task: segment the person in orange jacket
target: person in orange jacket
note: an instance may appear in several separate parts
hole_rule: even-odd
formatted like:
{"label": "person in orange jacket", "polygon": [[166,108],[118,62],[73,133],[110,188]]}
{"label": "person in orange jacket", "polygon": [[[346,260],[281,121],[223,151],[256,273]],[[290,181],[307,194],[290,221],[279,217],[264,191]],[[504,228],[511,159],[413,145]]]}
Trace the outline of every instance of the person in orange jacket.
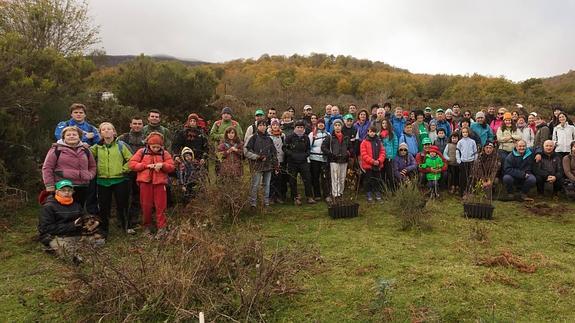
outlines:
{"label": "person in orange jacket", "polygon": [[379,180],[381,177],[381,171],[383,167],[386,154],[385,148],[377,135],[377,129],[375,126],[371,126],[368,130],[366,139],[361,142],[360,149],[360,166],[365,172],[364,183],[368,202],[373,201],[372,193],[375,192],[375,197],[377,201],[381,201],[381,183]]}
{"label": "person in orange jacket", "polygon": [[143,224],[146,235],[151,235],[152,209],[155,208],[156,212],[156,226],[158,230],[157,235],[162,236],[166,231],[166,221],[165,210],[167,206],[167,196],[166,185],[168,182],[168,174],[175,170],[174,162],[169,152],[164,149],[164,139],[162,134],[158,132],[151,132],[146,139],[146,147],[139,149],[129,161],[129,168],[137,173],[136,180],[140,189],[140,200],[143,216]]}

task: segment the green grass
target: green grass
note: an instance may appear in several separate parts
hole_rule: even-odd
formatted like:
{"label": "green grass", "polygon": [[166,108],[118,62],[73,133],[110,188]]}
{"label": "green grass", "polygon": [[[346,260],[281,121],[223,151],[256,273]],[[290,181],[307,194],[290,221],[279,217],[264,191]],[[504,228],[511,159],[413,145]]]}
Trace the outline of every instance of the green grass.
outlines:
{"label": "green grass", "polygon": [[[280,245],[307,245],[319,250],[323,262],[315,268],[296,277],[304,292],[288,298],[274,300],[276,305],[267,318],[271,321],[364,322],[378,322],[388,317],[398,322],[421,319],[432,321],[471,321],[496,322],[575,321],[575,204],[568,203],[569,211],[563,216],[542,216],[532,214],[518,203],[496,203],[495,220],[481,221],[462,218],[462,202],[448,198],[430,205],[433,215],[433,230],[426,232],[400,231],[398,220],[382,205],[360,205],[360,218],[333,220],[328,218],[325,204],[297,208],[293,206],[273,206],[270,212],[259,213],[244,220],[238,227],[257,225],[271,248]],[[69,318],[74,311],[68,303],[59,303],[52,294],[66,285],[67,265],[41,252],[41,247],[30,239],[35,233],[35,210],[27,210],[13,220],[10,230],[2,234],[0,252],[2,266],[0,290],[0,321],[48,321]],[[478,259],[507,251],[538,267],[534,273],[523,273],[513,268],[478,266]],[[378,296],[376,285],[381,281],[392,283],[386,300]],[[486,233],[487,242],[479,242],[471,236],[477,226]]]}

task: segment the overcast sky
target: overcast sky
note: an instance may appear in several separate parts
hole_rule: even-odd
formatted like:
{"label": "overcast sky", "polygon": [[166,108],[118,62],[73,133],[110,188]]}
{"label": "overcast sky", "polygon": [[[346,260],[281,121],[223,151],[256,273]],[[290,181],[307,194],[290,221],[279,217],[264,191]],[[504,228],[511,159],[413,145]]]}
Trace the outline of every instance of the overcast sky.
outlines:
{"label": "overcast sky", "polygon": [[500,0],[411,0],[398,1],[334,0],[324,1],[302,0],[208,0],[90,0],[89,5],[95,23],[101,26],[102,47],[111,55],[144,53],[148,55],[163,54],[212,62],[221,62],[238,58],[256,58],[265,53],[285,55],[319,53],[351,55],[355,57],[381,61],[417,73],[428,73],[502,75],[514,81],[561,74],[575,68],[575,0],[536,1]]}

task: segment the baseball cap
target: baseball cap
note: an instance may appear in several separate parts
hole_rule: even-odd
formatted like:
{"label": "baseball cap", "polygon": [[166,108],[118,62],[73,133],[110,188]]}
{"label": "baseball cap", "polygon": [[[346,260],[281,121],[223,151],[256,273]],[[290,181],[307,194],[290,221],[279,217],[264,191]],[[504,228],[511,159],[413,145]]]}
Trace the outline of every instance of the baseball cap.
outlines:
{"label": "baseball cap", "polygon": [[259,109],[257,110],[256,110],[254,115],[256,116],[261,115],[265,115],[263,111],[264,110]]}
{"label": "baseball cap", "polygon": [[64,179],[59,181],[55,184],[55,188],[58,190],[62,189],[64,187],[73,187],[73,183],[70,180]]}

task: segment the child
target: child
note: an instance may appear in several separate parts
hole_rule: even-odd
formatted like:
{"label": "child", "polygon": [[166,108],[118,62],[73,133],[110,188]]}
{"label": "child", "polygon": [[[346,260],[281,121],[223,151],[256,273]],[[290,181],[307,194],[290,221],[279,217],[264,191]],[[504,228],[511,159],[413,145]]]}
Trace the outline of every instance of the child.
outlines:
{"label": "child", "polygon": [[440,152],[443,152],[448,143],[448,138],[446,138],[446,133],[444,129],[438,129],[437,132],[437,137],[434,142],[433,140],[433,145],[437,146]]}
{"label": "child", "polygon": [[151,235],[152,209],[156,209],[156,224],[158,236],[162,236],[166,231],[166,217],[164,213],[167,206],[167,200],[166,185],[168,182],[168,174],[174,171],[174,163],[172,157],[169,152],[164,149],[164,139],[162,134],[158,132],[151,132],[146,139],[146,147],[139,149],[134,155],[129,162],[130,169],[137,172],[137,179],[140,189],[140,200],[143,216],[144,233],[149,236]]}
{"label": "child", "polygon": [[324,139],[321,149],[324,155],[328,156],[328,159],[330,163],[330,169],[332,188],[332,196],[336,198],[342,195],[345,187],[345,178],[346,178],[348,162],[350,154],[349,150],[350,148],[350,142],[348,137],[344,136],[342,131],[343,127],[343,123],[340,118],[333,121],[333,132],[331,136]]}
{"label": "child", "polygon": [[360,163],[361,167],[365,172],[365,176],[364,183],[368,202],[372,202],[372,192],[375,192],[377,201],[381,200],[380,186],[381,171],[383,168],[386,153],[380,139],[376,136],[377,132],[377,128],[375,126],[371,126],[368,130],[368,135],[364,141],[360,144]]}
{"label": "child", "polygon": [[403,130],[403,134],[401,136],[399,140],[399,143],[406,143],[408,146],[408,152],[413,156],[414,156],[419,152],[418,141],[417,143],[417,138],[413,133],[413,124],[409,123],[407,124],[406,124]]}
{"label": "child", "polygon": [[470,132],[468,127],[464,127],[460,129],[462,138],[458,141],[456,151],[456,158],[459,165],[459,193],[461,197],[468,188],[467,186],[468,182],[468,179],[471,175],[471,168],[475,159],[477,158],[477,145],[475,141],[470,138]]}
{"label": "child", "polygon": [[181,186],[182,190],[184,193],[184,200],[187,204],[195,195],[195,187],[197,183],[196,172],[197,172],[193,150],[188,147],[184,147],[180,153],[181,159],[180,163],[179,163],[177,172],[178,182]]}
{"label": "child", "polygon": [[431,198],[439,198],[438,189],[438,182],[441,177],[441,170],[444,165],[442,159],[438,155],[439,152],[436,146],[432,146],[429,151],[427,155],[424,163],[419,166],[424,169],[429,167],[430,171],[426,173],[426,177],[428,185],[430,192]]}
{"label": "child", "polygon": [[445,158],[448,162],[448,183],[449,191],[452,195],[458,190],[459,168],[456,157],[457,145],[459,138],[457,133],[453,133],[450,138],[450,142],[446,146],[444,150],[443,154]]}
{"label": "child", "polygon": [[230,184],[231,179],[234,181],[243,176],[243,166],[242,162],[243,154],[243,144],[240,139],[236,130],[235,127],[228,127],[224,133],[224,137],[217,149],[218,159],[221,159],[220,164],[220,168],[218,174],[219,179],[223,179],[223,184]]}
{"label": "child", "polygon": [[251,181],[250,204],[252,208],[256,208],[258,189],[261,185],[263,179],[264,195],[264,206],[268,207],[270,204],[269,200],[271,176],[273,171],[279,167],[277,160],[277,154],[274,143],[267,132],[267,123],[264,119],[257,122],[257,132],[252,136],[250,138],[244,149],[244,153],[246,157],[250,162],[250,169],[252,173]]}

